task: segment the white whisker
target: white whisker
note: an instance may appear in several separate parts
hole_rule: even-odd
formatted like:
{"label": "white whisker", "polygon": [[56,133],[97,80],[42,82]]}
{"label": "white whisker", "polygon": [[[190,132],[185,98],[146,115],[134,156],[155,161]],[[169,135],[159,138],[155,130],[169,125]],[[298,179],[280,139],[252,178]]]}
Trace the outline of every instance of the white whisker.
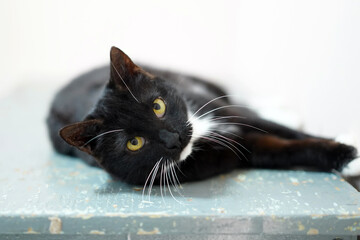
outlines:
{"label": "white whisker", "polygon": [[208,120],[213,121],[215,121],[223,119],[236,118],[242,119],[246,119],[246,117],[240,116],[223,116],[221,117],[215,117]]}
{"label": "white whisker", "polygon": [[180,183],[176,175],[175,168],[174,170],[174,165],[172,165],[170,169],[171,170],[170,172],[172,177],[172,181],[178,193],[183,197],[184,197],[181,192],[181,189],[179,188],[182,188]]}
{"label": "white whisker", "polygon": [[[160,181],[160,191],[162,200],[165,205],[165,202],[163,194],[162,185],[163,178],[164,166],[164,162],[161,166]],[[165,195],[165,192],[164,193]]]}
{"label": "white whisker", "polygon": [[150,202],[150,198],[151,192],[154,182],[155,179],[160,165],[160,163],[163,158],[163,157],[157,162],[156,167],[156,168],[151,179],[150,185],[149,186],[148,195],[148,199]]}
{"label": "white whisker", "polygon": [[[214,109],[210,110],[203,114],[195,118],[195,119],[199,119],[213,112],[223,109],[227,108],[236,107],[248,108],[247,106],[241,105],[226,105],[224,106],[218,107]],[[189,121],[188,126],[190,123]]]}
{"label": "white whisker", "polygon": [[212,135],[208,136],[214,138],[215,138],[215,139],[220,141],[224,143],[229,145],[235,149],[248,161],[249,161],[245,155],[233,144],[229,141],[225,139],[220,137],[216,137]]}
{"label": "white whisker", "polygon": [[117,132],[121,132],[125,129],[117,129],[115,130],[111,130],[100,134],[92,138],[84,144],[80,147],[82,147],[86,146],[88,144],[92,141],[104,135],[111,133]]}
{"label": "white whisker", "polygon": [[200,107],[188,120],[187,123],[189,123],[192,118],[200,111],[205,107],[212,102],[216,101],[216,100],[231,96],[233,95],[222,95],[224,96],[220,96],[213,99],[209,101]]}
{"label": "white whisker", "polygon": [[268,132],[264,130],[254,126],[248,124],[240,123],[236,123],[227,122],[223,123],[216,123],[219,125],[239,125],[248,127],[253,128],[257,130],[261,131],[265,133],[269,133]]}
{"label": "white whisker", "polygon": [[221,129],[217,129],[216,131],[224,132],[224,133],[237,137],[241,139],[245,139],[244,138],[240,136],[229,131],[228,131]]}
{"label": "white whisker", "polygon": [[[178,201],[174,195],[173,194],[171,190],[171,187],[169,183],[169,171],[166,171],[166,179],[169,191],[173,199],[180,204],[184,204],[182,202]],[[166,165],[170,166],[168,162],[168,159],[167,162],[168,164]]]}
{"label": "white whisker", "polygon": [[[144,201],[144,195],[147,185],[148,181],[152,175],[156,167],[160,162],[162,159],[161,157],[161,159],[157,161],[154,165],[147,178],[144,185],[142,193],[142,201]],[[151,194],[151,189],[150,192]],[[149,200],[150,202],[150,199]]]}
{"label": "white whisker", "polygon": [[229,149],[230,150],[241,160],[242,160],[240,156],[238,155],[236,151],[224,143],[218,140],[213,138],[214,137],[208,136],[198,136],[201,138],[209,141],[214,142]]}
{"label": "white whisker", "polygon": [[249,153],[251,153],[251,151],[250,151],[244,146],[238,142],[230,138],[224,136],[215,132],[208,131],[212,134],[214,134],[222,138],[228,140],[226,141],[230,141],[240,146],[241,147]]}

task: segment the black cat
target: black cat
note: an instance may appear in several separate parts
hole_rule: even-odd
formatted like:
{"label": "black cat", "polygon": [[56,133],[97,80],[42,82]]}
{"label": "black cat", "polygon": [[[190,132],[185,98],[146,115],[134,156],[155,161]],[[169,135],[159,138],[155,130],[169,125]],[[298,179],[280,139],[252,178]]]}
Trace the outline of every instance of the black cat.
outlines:
{"label": "black cat", "polygon": [[215,85],[197,78],[135,65],[129,57],[118,48],[112,47],[111,52],[111,66],[97,69],[85,74],[74,80],[57,94],[53,102],[47,122],[53,146],[59,153],[79,157],[92,165],[100,166],[112,175],[126,182],[134,184],[143,184],[147,181],[157,183],[168,181],[179,182],[199,180],[241,167],[274,168],[287,168],[297,166],[312,167],[322,171],[343,170],[344,166],[357,157],[357,152],[354,147],[326,139],[309,135],[260,118],[256,113],[245,107],[232,104],[229,98],[223,90]]}

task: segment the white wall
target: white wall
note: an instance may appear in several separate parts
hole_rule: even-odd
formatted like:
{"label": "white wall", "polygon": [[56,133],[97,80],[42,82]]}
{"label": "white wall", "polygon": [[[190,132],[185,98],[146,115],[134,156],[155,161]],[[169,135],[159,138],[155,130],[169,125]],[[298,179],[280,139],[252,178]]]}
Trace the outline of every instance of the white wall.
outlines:
{"label": "white wall", "polygon": [[282,109],[292,109],[304,123],[306,129],[313,132],[330,136],[350,132],[360,134],[360,116],[358,104],[360,100],[360,1],[303,1],[176,1],[89,1],[40,1],[0,0],[0,78],[1,84],[0,95],[5,95],[18,84],[37,81],[50,83],[68,80],[80,72],[108,61],[109,50],[112,45],[118,46],[135,60],[169,68],[180,70],[210,78],[223,84],[236,93],[262,105],[280,105]]}

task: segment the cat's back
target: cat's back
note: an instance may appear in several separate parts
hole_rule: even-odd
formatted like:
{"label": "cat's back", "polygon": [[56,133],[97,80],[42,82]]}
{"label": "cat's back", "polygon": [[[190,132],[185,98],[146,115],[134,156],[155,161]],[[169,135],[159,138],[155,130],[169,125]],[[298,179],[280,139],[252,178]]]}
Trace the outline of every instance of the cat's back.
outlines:
{"label": "cat's back", "polygon": [[81,75],[74,79],[60,90],[55,96],[50,108],[50,111],[47,120],[48,131],[52,144],[57,151],[64,154],[73,155],[73,148],[69,147],[60,137],[58,133],[60,129],[69,124],[81,121],[91,110],[101,96],[104,88],[109,78],[109,66],[98,68]]}

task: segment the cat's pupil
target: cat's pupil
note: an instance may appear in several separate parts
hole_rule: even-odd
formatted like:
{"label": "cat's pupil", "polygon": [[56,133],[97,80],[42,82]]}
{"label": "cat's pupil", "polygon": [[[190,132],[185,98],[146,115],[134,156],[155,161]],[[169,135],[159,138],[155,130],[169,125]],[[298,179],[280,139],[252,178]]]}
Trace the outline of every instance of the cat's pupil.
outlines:
{"label": "cat's pupil", "polygon": [[160,110],[161,108],[160,104],[156,103],[154,103],[153,108],[155,110]]}
{"label": "cat's pupil", "polygon": [[138,140],[135,138],[130,141],[132,145],[138,145]]}

